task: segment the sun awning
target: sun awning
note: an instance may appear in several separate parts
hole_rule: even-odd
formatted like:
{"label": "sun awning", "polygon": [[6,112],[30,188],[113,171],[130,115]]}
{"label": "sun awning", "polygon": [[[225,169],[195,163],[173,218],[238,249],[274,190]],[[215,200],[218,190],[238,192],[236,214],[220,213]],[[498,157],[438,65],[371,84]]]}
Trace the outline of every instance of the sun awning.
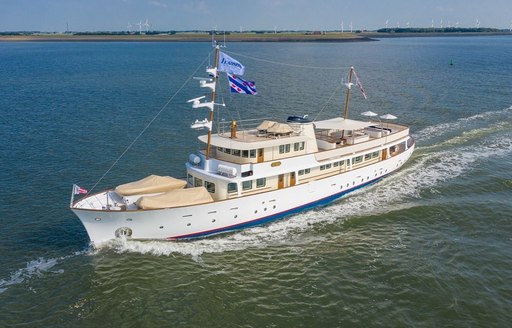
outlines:
{"label": "sun awning", "polygon": [[375,122],[367,122],[348,119],[344,119],[340,117],[321,121],[315,121],[314,124],[317,129],[345,130],[359,130],[372,125],[375,125]]}

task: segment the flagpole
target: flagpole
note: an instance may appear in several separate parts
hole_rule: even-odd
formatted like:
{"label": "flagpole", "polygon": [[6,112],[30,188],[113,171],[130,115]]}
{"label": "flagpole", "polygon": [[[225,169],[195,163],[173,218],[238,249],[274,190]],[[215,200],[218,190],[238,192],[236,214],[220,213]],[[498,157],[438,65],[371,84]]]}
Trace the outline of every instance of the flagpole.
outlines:
{"label": "flagpole", "polygon": [[349,73],[349,77],[347,85],[348,88],[346,96],[345,108],[344,115],[344,119],[348,119],[349,100],[350,94],[352,77],[354,68],[352,67],[351,66]]}
{"label": "flagpole", "polygon": [[72,188],[72,190],[70,202],[70,208],[74,207],[73,206],[74,197],[75,193],[75,183]]}
{"label": "flagpole", "polygon": [[[215,73],[213,78],[213,82],[216,87],[217,76],[218,72],[217,74],[219,55],[219,45],[215,43],[215,63],[214,61]],[[206,160],[210,159],[211,143],[212,130],[211,127],[208,131],[207,145],[206,154]],[[215,97],[215,87],[212,91],[211,97],[211,101],[213,104],[213,106],[210,111],[209,121],[213,123],[214,115],[214,109],[215,103],[214,105]]]}

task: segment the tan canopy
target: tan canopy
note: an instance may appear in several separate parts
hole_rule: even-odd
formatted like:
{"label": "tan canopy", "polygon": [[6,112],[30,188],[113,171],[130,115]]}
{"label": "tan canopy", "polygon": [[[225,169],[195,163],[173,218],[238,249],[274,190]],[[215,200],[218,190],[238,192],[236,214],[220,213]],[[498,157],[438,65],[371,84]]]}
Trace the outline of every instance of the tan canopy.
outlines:
{"label": "tan canopy", "polygon": [[186,181],[178,179],[168,176],[151,175],[147,177],[140,180],[124,184],[117,187],[115,189],[116,192],[121,195],[126,196],[141,194],[157,193],[164,192],[176,189],[181,189],[185,187]]}
{"label": "tan canopy", "polygon": [[268,133],[279,134],[287,134],[293,132],[292,128],[287,124],[283,123],[275,123],[274,125],[270,126],[267,130]]}
{"label": "tan canopy", "polygon": [[138,199],[136,203],[137,206],[142,209],[158,209],[191,205],[207,203],[213,202],[213,199],[205,187],[194,187],[196,188],[191,188],[172,190],[159,195],[151,196],[143,196]]}
{"label": "tan canopy", "polygon": [[265,120],[257,127],[257,130],[261,131],[265,131],[269,128],[277,123],[278,122],[273,121]]}

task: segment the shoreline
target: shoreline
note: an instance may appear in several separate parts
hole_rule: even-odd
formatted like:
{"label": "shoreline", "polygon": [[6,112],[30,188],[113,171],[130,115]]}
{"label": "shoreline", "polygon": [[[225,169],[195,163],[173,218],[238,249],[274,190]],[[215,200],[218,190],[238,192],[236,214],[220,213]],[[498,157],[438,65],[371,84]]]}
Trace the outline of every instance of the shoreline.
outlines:
{"label": "shoreline", "polygon": [[[405,33],[393,33],[371,32],[351,33],[329,32],[322,34],[280,33],[276,34],[234,34],[222,35],[218,34],[216,38],[218,42],[263,42],[362,42],[377,41],[381,38],[426,37],[486,36],[512,36],[512,32],[461,32]],[[161,34],[153,35],[125,34],[121,35],[111,34],[42,34],[20,35],[0,35],[0,42],[211,42],[212,38],[210,34],[194,33],[179,33],[175,34]]]}

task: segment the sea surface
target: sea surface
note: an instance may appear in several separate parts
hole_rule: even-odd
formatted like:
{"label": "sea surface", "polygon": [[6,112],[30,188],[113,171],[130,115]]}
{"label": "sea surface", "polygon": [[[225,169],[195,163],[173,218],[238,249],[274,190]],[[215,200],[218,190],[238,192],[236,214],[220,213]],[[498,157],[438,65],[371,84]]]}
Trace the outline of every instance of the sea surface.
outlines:
{"label": "sea surface", "polygon": [[101,249],[92,249],[82,224],[68,208],[73,184],[98,191],[153,174],[185,177],[184,162],[201,146],[189,124],[208,115],[206,109],[192,110],[186,100],[207,94],[192,76],[205,76],[204,69],[213,59],[210,43],[62,42],[0,43],[0,327],[506,327],[512,323],[512,36],[403,38],[360,43],[233,43],[222,49],[247,66],[244,78],[256,83],[258,96],[230,95],[225,87],[218,100],[227,104],[216,113],[216,125],[226,120],[305,115],[318,119],[340,115],[345,102],[340,85],[353,65],[369,99],[365,100],[355,86],[352,91],[350,117],[360,119],[360,113],[369,110],[382,114],[390,113],[409,126],[418,146],[410,161],[398,172],[325,207],[316,208],[270,224],[207,239],[177,242],[115,240]]}

